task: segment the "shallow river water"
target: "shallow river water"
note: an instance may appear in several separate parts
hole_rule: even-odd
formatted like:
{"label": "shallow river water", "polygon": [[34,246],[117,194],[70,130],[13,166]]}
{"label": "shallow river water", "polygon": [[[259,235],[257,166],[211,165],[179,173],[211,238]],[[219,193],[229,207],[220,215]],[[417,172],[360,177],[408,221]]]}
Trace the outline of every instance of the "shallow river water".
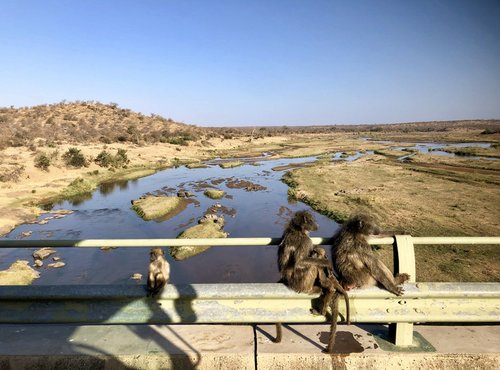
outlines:
{"label": "shallow river water", "polygon": [[[55,219],[49,214],[43,215],[38,221],[50,218],[47,224],[27,224],[19,226],[1,239],[50,239],[175,238],[181,231],[196,224],[209,208],[218,204],[218,214],[224,214],[226,231],[230,237],[280,237],[291,215],[298,210],[307,209],[313,213],[319,225],[319,230],[310,235],[315,236],[330,237],[339,229],[338,224],[313,210],[307,205],[288,200],[287,193],[288,187],[280,181],[285,171],[272,171],[274,167],[314,161],[316,157],[293,159],[267,160],[265,155],[261,158],[248,160],[243,166],[225,170],[218,166],[219,161],[210,161],[208,168],[188,169],[184,166],[161,171],[151,176],[136,180],[104,185],[87,197],[63,202],[53,206],[52,210],[67,209],[75,212],[61,219]],[[182,261],[176,261],[167,256],[171,265],[171,283],[262,282],[274,282],[278,280],[276,261],[276,246],[246,246],[242,247],[214,247],[201,254]],[[121,248],[105,251],[95,248],[58,248],[58,255],[66,263],[65,267],[56,269],[44,267],[40,268],[41,276],[33,284],[131,284],[144,283],[148,262],[148,248]],[[174,195],[181,190],[194,193],[193,200],[183,212],[168,220],[143,221],[131,208],[131,201],[145,194],[159,194]],[[17,259],[33,260],[31,253],[36,249],[0,249],[0,269],[4,269]],[[413,147],[419,151],[439,155],[454,155],[438,150],[448,144],[421,143]],[[242,188],[227,187],[229,183],[244,179],[265,189],[256,191],[248,191]],[[225,190],[227,196],[217,201],[207,198],[203,193],[207,186]],[[142,283],[129,279],[135,272],[144,275]],[[457,146],[474,146],[489,147],[488,143],[466,143]],[[343,160],[354,160],[369,153],[357,153]],[[341,153],[334,153],[331,159],[340,160]]]}
{"label": "shallow river water", "polygon": [[[213,205],[220,204],[219,214],[224,214],[225,222],[224,230],[229,233],[229,237],[280,237],[286,223],[293,212],[306,208],[313,213],[320,227],[312,236],[331,236],[339,228],[335,222],[313,211],[306,205],[287,200],[288,187],[280,180],[284,171],[272,171],[273,167],[316,160],[312,158],[265,160],[230,169],[222,169],[216,163],[201,169],[188,169],[184,167],[163,170],[154,175],[136,180],[103,186],[88,198],[64,202],[54,206],[52,210],[71,209],[73,213],[61,219],[51,219],[46,225],[28,224],[20,226],[4,237],[10,239],[20,239],[23,233],[32,232],[26,239],[95,239],[118,238],[175,238],[182,230],[197,224],[198,219]],[[278,280],[275,246],[255,246],[251,247],[214,247],[201,254],[182,261],[176,261],[168,256],[171,266],[171,283],[258,282],[274,282]],[[88,284],[137,283],[129,278],[135,273],[146,274],[148,262],[148,248],[122,248],[106,251],[95,248],[58,248],[58,254],[67,265],[57,269],[41,267],[41,279],[35,280],[34,284]],[[193,201],[183,212],[168,220],[143,221],[131,208],[131,201],[149,193],[175,195],[180,189],[194,193]],[[0,269],[6,268],[17,259],[26,259],[32,263],[31,253],[35,249],[0,249]],[[228,188],[227,184],[232,180],[246,180],[261,186],[266,190],[250,191],[239,188]],[[210,199],[203,194],[207,184],[226,191],[227,197],[217,200]],[[50,213],[39,218],[48,218]]]}

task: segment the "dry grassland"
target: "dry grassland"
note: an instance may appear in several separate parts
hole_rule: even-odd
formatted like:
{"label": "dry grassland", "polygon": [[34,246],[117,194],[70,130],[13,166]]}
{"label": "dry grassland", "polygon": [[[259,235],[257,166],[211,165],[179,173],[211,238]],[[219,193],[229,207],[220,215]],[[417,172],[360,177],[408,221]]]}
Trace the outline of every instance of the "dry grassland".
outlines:
{"label": "dry grassland", "polygon": [[[445,170],[437,166],[422,167],[417,163],[404,163],[378,155],[372,155],[353,162],[336,163],[294,170],[285,176],[285,180],[291,187],[290,192],[292,196],[311,205],[317,210],[339,220],[343,220],[354,212],[363,211],[377,215],[383,229],[391,233],[421,236],[500,236],[500,171],[491,170],[487,173],[476,173],[475,168],[463,166],[463,160],[445,159],[448,166]],[[498,281],[500,277],[499,246],[420,246],[416,248],[417,264],[417,279],[423,281]],[[419,155],[419,161],[427,165],[436,161],[433,156]],[[383,248],[382,253],[386,259],[390,259],[391,250]]]}

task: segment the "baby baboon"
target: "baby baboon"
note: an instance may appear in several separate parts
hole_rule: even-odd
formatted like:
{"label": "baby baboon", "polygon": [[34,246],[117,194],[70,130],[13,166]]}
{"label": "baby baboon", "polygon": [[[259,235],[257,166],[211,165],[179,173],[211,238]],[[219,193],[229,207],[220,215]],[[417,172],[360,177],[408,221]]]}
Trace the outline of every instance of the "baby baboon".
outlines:
{"label": "baby baboon", "polygon": [[165,259],[163,251],[161,248],[152,248],[150,252],[150,259],[148,277],[147,282],[147,286],[150,293],[153,296],[158,294],[169,280],[170,269],[169,264]]}
{"label": "baby baboon", "polygon": [[386,289],[394,294],[399,296],[403,294],[403,289],[399,286],[409,279],[409,275],[405,273],[398,274],[394,277],[390,270],[378,259],[367,241],[367,237],[372,234],[379,234],[379,229],[373,217],[365,214],[360,214],[352,217],[344,224],[339,233],[335,236],[332,248],[332,253],[333,263],[335,270],[339,275],[339,279],[345,289],[358,288],[373,286],[379,283]]}
{"label": "baby baboon", "polygon": [[[332,308],[332,330],[336,329],[336,323],[338,315],[338,291],[344,296],[346,301],[347,317],[349,322],[349,303],[347,294],[334,276],[331,265],[328,260],[324,249],[313,245],[308,233],[317,229],[317,225],[312,215],[306,211],[298,211],[293,217],[284,232],[282,241],[278,249],[278,266],[281,276],[280,281],[296,292],[311,294],[322,293],[323,299],[323,304],[320,314],[325,315],[329,304]],[[335,332],[331,330],[329,342],[328,351],[332,349],[335,338]],[[277,334],[275,342],[281,342],[281,324],[277,323]]]}

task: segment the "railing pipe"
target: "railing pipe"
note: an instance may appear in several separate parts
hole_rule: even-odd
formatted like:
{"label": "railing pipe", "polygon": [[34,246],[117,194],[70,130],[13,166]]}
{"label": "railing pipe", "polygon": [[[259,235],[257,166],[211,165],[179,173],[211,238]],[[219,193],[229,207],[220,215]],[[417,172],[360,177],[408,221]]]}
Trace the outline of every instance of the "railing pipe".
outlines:
{"label": "railing pipe", "polygon": [[[188,239],[99,239],[65,240],[0,240],[0,248],[28,248],[51,247],[74,247],[83,248],[106,247],[154,247],[183,246],[187,245],[192,246],[260,246],[280,245],[282,238],[276,238],[256,237],[254,238],[210,238]],[[368,243],[376,245],[391,245],[394,241],[394,237],[385,237],[383,238],[370,238]],[[332,245],[333,238],[311,237],[312,240],[315,245]]]}

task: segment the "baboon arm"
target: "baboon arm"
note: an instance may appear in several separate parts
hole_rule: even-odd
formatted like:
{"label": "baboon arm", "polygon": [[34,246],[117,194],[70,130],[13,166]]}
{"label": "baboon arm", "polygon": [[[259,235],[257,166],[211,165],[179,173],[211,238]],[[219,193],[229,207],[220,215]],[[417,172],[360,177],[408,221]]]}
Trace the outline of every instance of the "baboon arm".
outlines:
{"label": "baboon arm", "polygon": [[148,287],[151,291],[153,289],[155,284],[154,279],[154,273],[150,272],[149,272],[147,281]]}
{"label": "baboon arm", "polygon": [[280,268],[282,268],[288,266],[290,259],[291,255],[292,255],[295,248],[294,246],[286,245],[283,248],[282,253],[279,254],[279,259],[278,264]]}
{"label": "baboon arm", "polygon": [[311,266],[321,267],[332,268],[332,266],[329,260],[324,258],[307,257],[297,262],[297,267],[303,268]]}

